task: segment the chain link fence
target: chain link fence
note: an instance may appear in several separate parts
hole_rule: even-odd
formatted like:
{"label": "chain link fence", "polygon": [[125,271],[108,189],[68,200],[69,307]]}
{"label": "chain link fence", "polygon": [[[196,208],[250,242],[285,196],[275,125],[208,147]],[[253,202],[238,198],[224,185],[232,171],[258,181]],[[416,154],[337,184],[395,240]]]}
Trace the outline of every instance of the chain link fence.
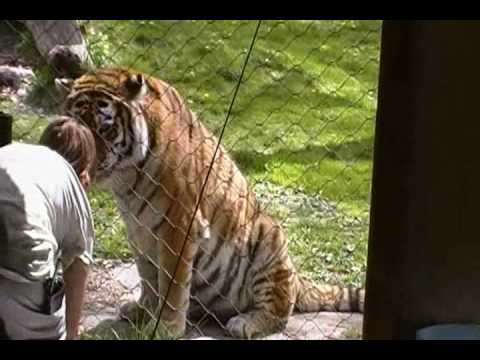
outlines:
{"label": "chain link fence", "polygon": [[[280,222],[289,242],[289,251],[298,272],[317,282],[362,287],[365,276],[374,124],[381,21],[361,21],[319,20],[315,21],[263,21],[239,88],[222,143],[248,181],[264,211]],[[201,122],[218,137],[240,78],[242,68],[257,22],[253,21],[120,21],[80,20],[75,23],[83,34],[90,59],[95,67],[119,66],[140,71],[168,82],[180,93]],[[127,241],[127,230],[110,192],[95,187],[89,195],[94,216],[97,241],[95,247],[96,262],[90,276],[83,324],[84,338],[149,338],[149,332],[117,319],[119,306],[139,297],[141,288],[132,250]],[[58,72],[39,55],[34,38],[22,24],[14,21],[3,21],[0,26],[0,69],[16,70],[22,80],[14,85],[0,82],[0,109],[14,116],[13,141],[36,143],[46,124],[58,114],[60,98],[53,86],[53,80]],[[293,315],[284,331],[266,337],[270,339],[322,339],[359,338],[361,334],[361,315],[345,313],[309,313]],[[205,307],[205,317],[188,321],[187,338],[212,337],[226,339],[225,322],[217,321],[214,313]],[[56,36],[48,30],[43,36]]]}

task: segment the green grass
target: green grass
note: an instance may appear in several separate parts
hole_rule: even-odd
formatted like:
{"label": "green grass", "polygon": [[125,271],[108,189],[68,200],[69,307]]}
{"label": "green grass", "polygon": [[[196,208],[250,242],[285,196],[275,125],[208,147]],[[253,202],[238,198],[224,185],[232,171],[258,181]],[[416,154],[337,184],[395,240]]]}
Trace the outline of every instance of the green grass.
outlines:
{"label": "green grass", "polygon": [[[295,262],[303,272],[319,280],[344,283],[361,284],[365,270],[374,122],[378,66],[380,21],[329,21],[264,21],[261,28],[225,134],[224,143],[252,184],[261,182],[286,189],[300,189],[305,196],[320,197],[336,208],[333,214],[313,213],[300,209],[279,212],[279,206],[271,206],[267,210],[284,222]],[[90,51],[97,64],[127,66],[149,73],[170,82],[178,89],[205,124],[217,134],[224,120],[256,23],[251,21],[146,21],[91,21],[87,27]],[[95,190],[90,196],[95,213],[97,237],[96,254],[103,257],[126,258],[130,253],[125,242],[125,229],[108,194]]]}
{"label": "green grass", "polygon": [[[111,322],[98,327],[93,331],[82,333],[80,339],[83,340],[150,340],[154,330],[154,322],[150,322],[142,327],[139,327],[132,323],[128,323],[123,320]],[[168,330],[159,324],[153,340],[175,340],[176,338],[169,334]]]}
{"label": "green grass", "polygon": [[95,248],[95,256],[105,258],[127,259],[132,255],[126,241],[126,228],[116,208],[113,198],[109,192],[103,191],[94,186],[92,190],[88,194],[94,215],[96,239]]}
{"label": "green grass", "polygon": [[[301,189],[308,195],[319,196],[336,206],[337,211],[330,217],[313,217],[295,210],[277,215],[275,206],[268,210],[285,222],[295,262],[304,272],[316,279],[333,282],[361,284],[365,270],[373,138],[373,119],[375,111],[378,66],[380,21],[266,21],[262,24],[224,139],[225,145],[253,184],[260,181],[287,188]],[[90,26],[92,47],[101,63],[127,66],[152,74],[174,84],[205,123],[217,133],[223,123],[256,23],[247,21],[96,21]]]}
{"label": "green grass", "polygon": [[13,103],[4,99],[0,98],[0,111],[13,115],[12,134],[13,141],[27,143],[37,143],[43,130],[48,123],[48,116],[41,116],[30,109],[20,109]]}
{"label": "green grass", "polygon": [[362,340],[362,330],[358,328],[353,327],[348,329],[343,333],[342,339],[345,340]]}

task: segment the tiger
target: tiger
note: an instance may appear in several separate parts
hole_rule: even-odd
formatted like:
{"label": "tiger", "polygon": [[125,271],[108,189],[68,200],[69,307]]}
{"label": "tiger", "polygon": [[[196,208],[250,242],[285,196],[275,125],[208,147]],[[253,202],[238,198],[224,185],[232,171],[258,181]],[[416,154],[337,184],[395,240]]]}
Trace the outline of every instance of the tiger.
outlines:
{"label": "tiger", "polygon": [[[120,67],[110,67],[95,70],[76,79],[56,79],[55,83],[63,98],[62,112],[87,125],[95,134],[98,162],[95,182],[111,191],[126,225],[128,242],[131,246],[141,281],[140,299],[121,305],[119,312],[121,317],[143,324],[160,316],[159,322],[172,336],[182,337],[193,320],[207,315],[219,322],[229,336],[241,339],[253,339],[284,330],[292,312],[315,312],[320,311],[363,312],[365,291],[362,287],[346,287],[315,283],[297,273],[288,251],[287,239],[280,223],[264,211],[236,163],[221,144],[216,151],[218,139],[197,117],[175,87],[164,81],[148,74]],[[210,166],[210,175],[205,183]]]}

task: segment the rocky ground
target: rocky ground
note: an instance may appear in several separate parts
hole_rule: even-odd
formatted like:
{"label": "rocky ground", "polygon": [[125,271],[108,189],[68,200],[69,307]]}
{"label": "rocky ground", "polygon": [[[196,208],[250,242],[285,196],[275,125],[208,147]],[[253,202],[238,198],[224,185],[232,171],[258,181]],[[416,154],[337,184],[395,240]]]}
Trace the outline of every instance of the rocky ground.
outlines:
{"label": "rocky ground", "polygon": [[[140,289],[138,273],[133,263],[124,263],[117,261],[100,261],[93,269],[87,289],[87,298],[85,308],[85,314],[82,324],[82,331],[94,338],[132,338],[131,328],[127,322],[118,319],[118,309],[121,304],[138,298]],[[314,340],[354,338],[358,339],[361,333],[362,321],[362,315],[358,314],[321,312],[322,313],[295,314],[291,317],[285,330],[264,338],[266,340]],[[192,325],[185,339],[230,339],[223,330],[221,325],[211,320]]]}

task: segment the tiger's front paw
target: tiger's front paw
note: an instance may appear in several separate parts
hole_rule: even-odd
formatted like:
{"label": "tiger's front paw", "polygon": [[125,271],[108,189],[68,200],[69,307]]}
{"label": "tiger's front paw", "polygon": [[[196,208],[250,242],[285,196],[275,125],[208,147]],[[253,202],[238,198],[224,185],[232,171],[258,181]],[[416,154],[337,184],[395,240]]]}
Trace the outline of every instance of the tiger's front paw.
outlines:
{"label": "tiger's front paw", "polygon": [[153,318],[153,316],[146,307],[142,305],[135,301],[124,304],[120,309],[120,318],[121,318],[135,324],[140,325],[144,325]]}
{"label": "tiger's front paw", "polygon": [[155,339],[166,340],[171,340],[178,339],[184,336],[186,329],[185,322],[177,321],[173,322],[166,322],[161,320],[158,325],[156,331],[155,330],[155,326],[158,320],[154,319],[151,319],[148,324],[148,328],[155,332],[155,337]]}

